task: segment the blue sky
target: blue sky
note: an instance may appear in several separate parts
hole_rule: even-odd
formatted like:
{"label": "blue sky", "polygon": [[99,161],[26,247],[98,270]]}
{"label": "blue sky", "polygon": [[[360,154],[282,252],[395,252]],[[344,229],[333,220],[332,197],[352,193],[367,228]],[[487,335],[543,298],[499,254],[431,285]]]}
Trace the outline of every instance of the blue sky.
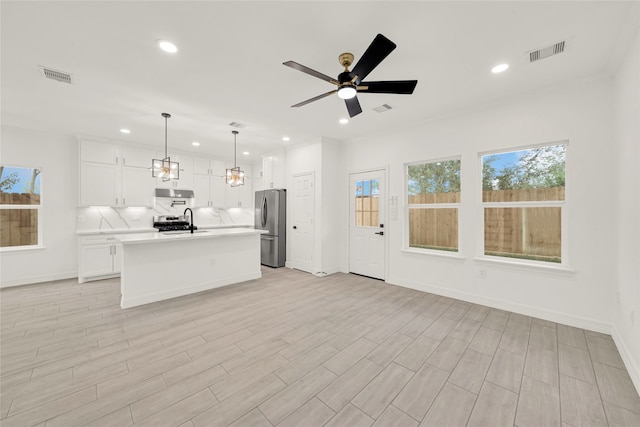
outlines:
{"label": "blue sky", "polygon": [[492,157],[496,159],[492,162],[492,166],[497,170],[495,171],[499,174],[507,166],[511,165],[516,164],[518,160],[521,156],[527,152],[527,150],[520,151],[501,153],[493,155],[487,156],[483,156],[483,167],[485,163],[485,160]]}
{"label": "blue sky", "polygon": [[[14,173],[17,174],[18,180],[16,183],[7,189],[3,189],[4,192],[9,193],[27,193],[30,182],[32,174],[33,168],[28,168],[12,167],[4,166],[2,174],[0,178],[0,182],[2,181]],[[35,193],[38,194],[40,193],[40,175],[38,175],[36,179],[35,188]]]}

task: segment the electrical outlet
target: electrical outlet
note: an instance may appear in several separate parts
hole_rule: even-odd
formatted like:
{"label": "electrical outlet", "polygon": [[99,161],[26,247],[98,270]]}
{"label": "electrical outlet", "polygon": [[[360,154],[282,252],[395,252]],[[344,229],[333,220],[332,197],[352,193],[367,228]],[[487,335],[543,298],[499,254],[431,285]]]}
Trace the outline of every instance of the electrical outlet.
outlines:
{"label": "electrical outlet", "polygon": [[635,326],[635,310],[631,310],[630,314],[630,318],[631,326]]}
{"label": "electrical outlet", "polygon": [[85,219],[84,215],[78,215],[77,221],[80,223],[84,222],[85,220]]}
{"label": "electrical outlet", "polygon": [[616,301],[619,305],[620,303],[620,292],[618,292],[620,291],[616,292]]}
{"label": "electrical outlet", "polygon": [[210,266],[214,266],[215,264],[215,260],[214,258],[210,258],[209,263]]}
{"label": "electrical outlet", "polygon": [[486,278],[486,269],[484,268],[479,268],[478,273],[478,277],[483,279]]}

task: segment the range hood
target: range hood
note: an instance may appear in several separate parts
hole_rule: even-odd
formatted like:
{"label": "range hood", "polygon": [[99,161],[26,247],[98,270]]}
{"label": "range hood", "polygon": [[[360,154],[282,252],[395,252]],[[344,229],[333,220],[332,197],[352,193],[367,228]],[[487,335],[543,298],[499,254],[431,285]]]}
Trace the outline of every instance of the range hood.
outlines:
{"label": "range hood", "polygon": [[163,198],[180,199],[190,199],[194,198],[194,190],[187,190],[160,188],[155,188],[155,197]]}

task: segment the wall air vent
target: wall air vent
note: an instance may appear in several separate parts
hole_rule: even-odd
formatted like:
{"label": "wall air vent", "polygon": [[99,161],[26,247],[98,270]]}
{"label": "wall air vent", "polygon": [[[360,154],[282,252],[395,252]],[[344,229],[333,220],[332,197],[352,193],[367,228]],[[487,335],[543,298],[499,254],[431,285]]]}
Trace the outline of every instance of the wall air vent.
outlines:
{"label": "wall air vent", "polygon": [[235,128],[244,128],[246,125],[233,121],[234,122],[229,123],[229,126],[231,126]]}
{"label": "wall air vent", "polygon": [[526,52],[530,63],[532,63],[549,57],[555,55],[559,54],[565,51],[566,45],[566,41],[560,41],[552,45]]}
{"label": "wall air vent", "polygon": [[382,113],[390,110],[394,108],[391,105],[387,104],[383,104],[379,106],[372,109],[378,113]]}
{"label": "wall air vent", "polygon": [[39,66],[41,72],[44,77],[50,79],[66,83],[71,84],[73,83],[72,78],[72,74],[56,70],[43,66]]}

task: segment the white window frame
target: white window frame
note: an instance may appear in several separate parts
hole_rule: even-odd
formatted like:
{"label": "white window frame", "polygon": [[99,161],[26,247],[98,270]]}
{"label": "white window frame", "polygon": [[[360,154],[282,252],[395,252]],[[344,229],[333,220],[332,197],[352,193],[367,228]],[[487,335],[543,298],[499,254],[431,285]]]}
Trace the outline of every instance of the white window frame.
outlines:
{"label": "white window frame", "polygon": [[[478,153],[478,160],[479,167],[477,191],[479,204],[479,211],[477,260],[485,262],[502,264],[507,265],[537,267],[555,270],[563,270],[570,271],[568,251],[568,208],[569,192],[567,188],[570,152],[569,140],[560,140],[546,143],[524,145],[487,151]],[[529,201],[507,202],[484,202],[482,183],[483,163],[481,159],[485,156],[552,146],[565,145],[565,195],[564,200],[552,201]],[[505,257],[493,255],[485,255],[485,221],[484,214],[485,208],[532,208],[535,207],[559,207],[561,211],[561,249],[561,263]]]}
{"label": "white window frame", "polygon": [[[404,216],[405,220],[404,231],[403,233],[404,237],[403,252],[407,252],[432,255],[454,258],[463,258],[461,243],[460,211],[462,200],[462,186],[463,178],[462,155],[452,156],[425,160],[405,163],[403,166],[404,178],[404,202],[406,207]],[[460,161],[460,179],[461,183],[460,196],[460,202],[456,203],[409,204],[409,175],[408,170],[410,166],[422,164],[434,163],[455,160]],[[457,251],[451,251],[436,249],[419,248],[410,246],[410,209],[426,209],[443,209],[448,208],[457,210],[457,225],[458,229],[457,244]]]}
{"label": "white window frame", "polygon": [[38,237],[37,235],[38,242],[34,245],[10,246],[4,247],[0,247],[0,252],[24,251],[27,250],[42,249],[44,248],[43,235],[43,216],[44,192],[43,188],[44,184],[44,180],[42,179],[43,169],[42,167],[35,166],[13,165],[3,164],[4,167],[16,168],[35,169],[40,170],[40,203],[37,205],[20,205],[0,204],[0,210],[32,209],[36,209],[38,217]]}

